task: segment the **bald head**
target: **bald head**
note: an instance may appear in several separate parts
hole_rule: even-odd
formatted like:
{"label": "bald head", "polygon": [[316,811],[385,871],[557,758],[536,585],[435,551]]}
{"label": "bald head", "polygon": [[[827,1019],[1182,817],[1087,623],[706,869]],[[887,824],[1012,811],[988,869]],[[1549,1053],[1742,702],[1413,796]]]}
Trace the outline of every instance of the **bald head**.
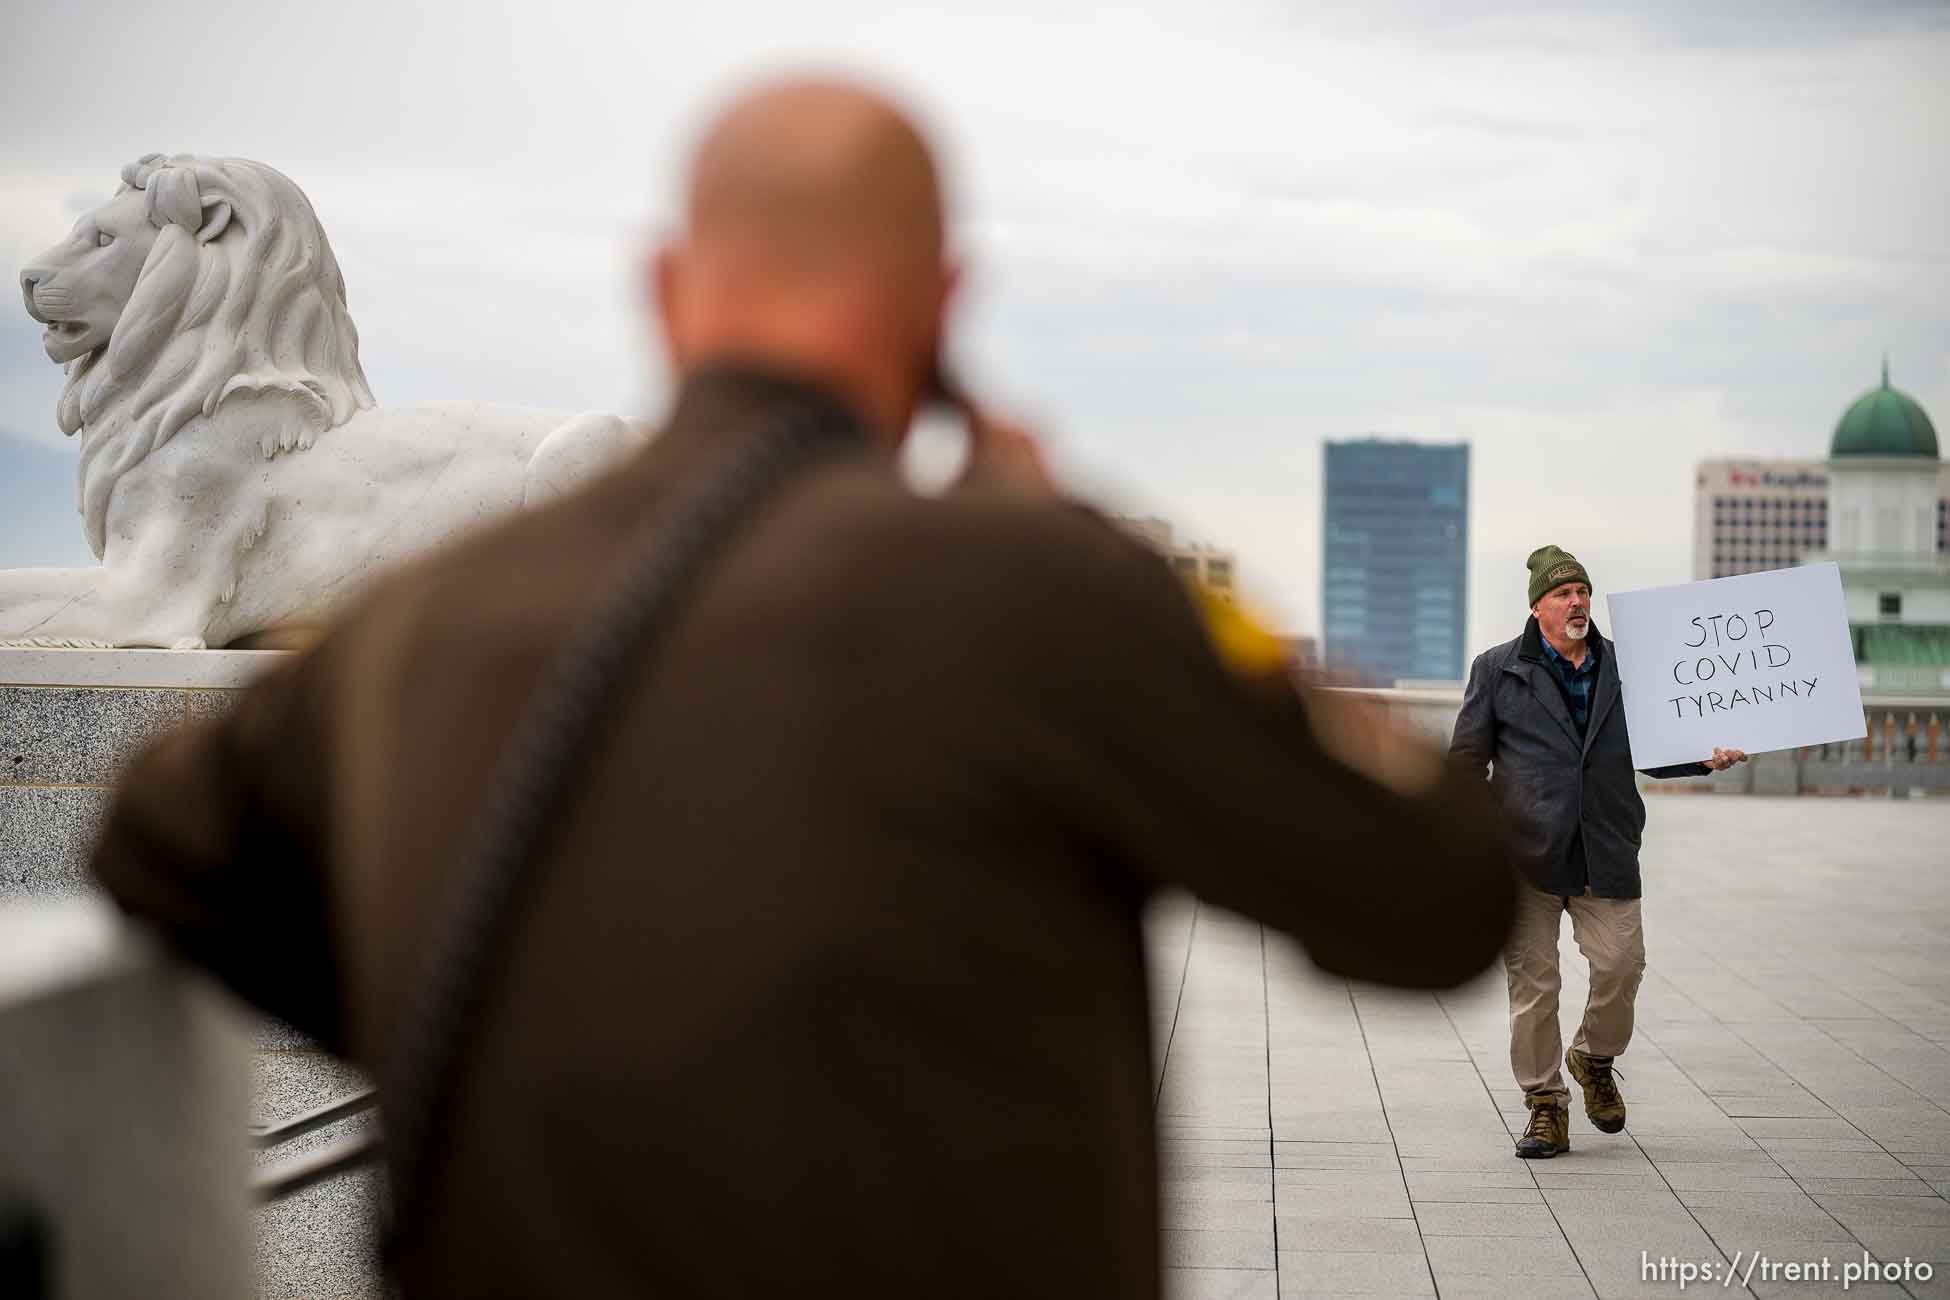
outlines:
{"label": "bald head", "polygon": [[657,293],[667,339],[680,373],[717,360],[737,358],[775,365],[829,383],[895,436],[904,430],[937,348],[953,274],[945,264],[943,207],[934,159],[915,125],[886,99],[857,85],[825,80],[796,80],[767,86],[736,101],[707,131],[695,155],[687,203],[687,230],[659,258]]}
{"label": "bald head", "polygon": [[695,157],[688,208],[692,241],[748,245],[747,254],[809,270],[871,260],[926,265],[938,263],[942,250],[942,211],[934,160],[916,128],[888,102],[862,89],[837,82],[799,81],[768,87],[737,102],[707,133]]}

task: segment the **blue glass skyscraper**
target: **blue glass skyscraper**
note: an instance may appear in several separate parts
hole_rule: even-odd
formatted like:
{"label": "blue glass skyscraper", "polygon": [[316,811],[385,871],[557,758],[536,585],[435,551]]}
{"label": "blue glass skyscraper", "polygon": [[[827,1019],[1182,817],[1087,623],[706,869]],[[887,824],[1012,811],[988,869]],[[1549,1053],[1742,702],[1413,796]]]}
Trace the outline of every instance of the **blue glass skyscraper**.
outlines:
{"label": "blue glass skyscraper", "polygon": [[1323,503],[1323,656],[1327,666],[1362,670],[1385,683],[1402,678],[1456,680],[1463,676],[1467,619],[1469,454],[1467,443],[1431,444],[1379,439],[1361,439],[1326,443]]}

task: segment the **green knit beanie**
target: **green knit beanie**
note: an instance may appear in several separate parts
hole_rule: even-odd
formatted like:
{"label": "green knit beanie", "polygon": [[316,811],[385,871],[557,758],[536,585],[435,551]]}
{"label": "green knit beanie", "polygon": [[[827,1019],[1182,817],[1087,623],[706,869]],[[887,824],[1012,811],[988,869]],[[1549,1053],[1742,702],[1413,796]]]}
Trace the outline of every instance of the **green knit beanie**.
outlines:
{"label": "green knit beanie", "polygon": [[1547,593],[1556,587],[1568,582],[1582,582],[1590,586],[1590,578],[1584,567],[1574,556],[1555,545],[1546,545],[1532,552],[1526,562],[1530,572],[1529,603],[1533,607]]}

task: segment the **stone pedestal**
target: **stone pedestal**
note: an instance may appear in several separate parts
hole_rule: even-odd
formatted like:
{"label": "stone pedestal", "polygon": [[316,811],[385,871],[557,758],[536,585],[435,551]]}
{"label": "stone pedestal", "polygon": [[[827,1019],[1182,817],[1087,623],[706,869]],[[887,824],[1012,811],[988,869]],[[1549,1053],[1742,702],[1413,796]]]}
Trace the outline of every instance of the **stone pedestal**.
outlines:
{"label": "stone pedestal", "polygon": [[194,652],[0,649],[0,901],[27,895],[66,895],[85,888],[86,857],[121,763],[146,742],[186,720],[219,712],[250,679],[279,657],[272,652]]}
{"label": "stone pedestal", "polygon": [[[0,913],[32,903],[85,897],[95,892],[85,873],[88,854],[120,768],[142,745],[172,727],[221,712],[251,680],[282,656],[264,651],[29,650],[0,648]],[[340,1176],[257,1212],[258,1293],[265,1296],[381,1296],[372,1250],[381,1180],[376,1171],[366,1170]],[[276,1123],[363,1086],[357,1073],[284,1025],[258,1025],[251,1055],[249,1119]],[[281,1158],[340,1136],[370,1119],[360,1116],[301,1139],[275,1153]]]}

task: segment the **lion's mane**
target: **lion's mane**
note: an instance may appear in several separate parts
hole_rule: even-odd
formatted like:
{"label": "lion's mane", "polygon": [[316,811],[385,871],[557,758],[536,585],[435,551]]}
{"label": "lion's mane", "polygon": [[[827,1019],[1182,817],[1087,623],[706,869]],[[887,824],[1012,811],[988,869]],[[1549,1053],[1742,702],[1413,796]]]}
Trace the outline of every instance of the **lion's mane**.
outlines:
{"label": "lion's mane", "polygon": [[[346,309],[343,276],[308,199],[290,180],[269,167],[245,160],[150,154],[122,169],[119,194],[143,189],[150,222],[160,230],[107,346],[72,362],[57,411],[63,433],[82,432],[78,503],[91,547],[99,558],[105,549],[107,505],[116,482],[195,418],[212,416],[225,401],[245,394],[267,397],[256,441],[266,458],[304,446],[375,403],[359,363],[357,332]],[[227,204],[228,221],[215,236],[199,241],[198,232]]]}

